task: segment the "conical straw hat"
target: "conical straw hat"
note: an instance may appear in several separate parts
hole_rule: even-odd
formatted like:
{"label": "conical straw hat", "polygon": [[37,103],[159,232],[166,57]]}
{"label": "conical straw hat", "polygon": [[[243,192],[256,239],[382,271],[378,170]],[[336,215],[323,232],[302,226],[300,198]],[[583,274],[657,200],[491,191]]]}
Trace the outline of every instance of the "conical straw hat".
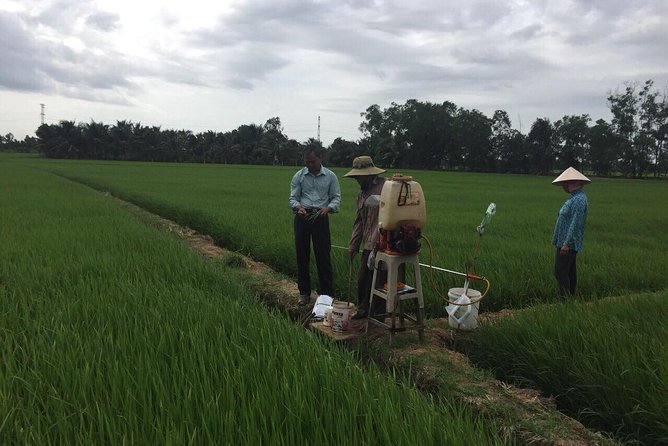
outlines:
{"label": "conical straw hat", "polygon": [[591,183],[591,180],[574,168],[570,167],[563,172],[554,180],[553,180],[552,184],[556,184],[568,181],[581,181],[587,183]]}

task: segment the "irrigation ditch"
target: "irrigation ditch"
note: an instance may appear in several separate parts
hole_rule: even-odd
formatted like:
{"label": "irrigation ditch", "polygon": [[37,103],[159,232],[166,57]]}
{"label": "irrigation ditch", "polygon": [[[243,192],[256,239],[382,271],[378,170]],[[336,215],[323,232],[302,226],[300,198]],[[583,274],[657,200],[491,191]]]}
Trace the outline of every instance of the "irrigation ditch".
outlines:
{"label": "irrigation ditch", "polygon": [[[458,346],[466,342],[465,334],[451,330],[446,319],[431,319],[426,322],[425,339],[421,344],[416,334],[409,332],[398,334],[393,345],[389,346],[387,333],[375,327],[368,336],[363,333],[363,322],[355,321],[348,335],[338,341],[343,347],[355,352],[362,363],[373,362],[389,373],[396,371],[412,380],[419,389],[436,397],[447,393],[470,407],[473,413],[493,422],[500,433],[512,442],[530,445],[620,445],[618,441],[604,434],[590,430],[574,419],[565,415],[558,410],[553,399],[545,397],[535,390],[521,388],[496,380],[491,374],[472,365],[466,356],[458,350]],[[99,191],[145,224],[174,236],[212,261],[220,261],[239,270],[247,287],[266,305],[285,314],[294,321],[308,328],[308,324],[304,324],[310,313],[310,308],[297,306],[298,290],[293,280],[246,256],[217,245],[211,237],[176,223],[114,196],[108,192]],[[507,312],[485,317],[506,317]],[[324,336],[321,331],[313,330],[313,336]]]}

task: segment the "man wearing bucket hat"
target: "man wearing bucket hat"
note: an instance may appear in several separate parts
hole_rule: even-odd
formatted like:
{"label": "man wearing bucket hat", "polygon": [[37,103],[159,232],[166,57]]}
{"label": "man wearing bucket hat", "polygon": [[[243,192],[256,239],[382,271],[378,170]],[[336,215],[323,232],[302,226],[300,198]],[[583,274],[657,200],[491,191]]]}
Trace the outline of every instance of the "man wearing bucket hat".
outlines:
{"label": "man wearing bucket hat", "polygon": [[305,167],[299,170],[293,177],[291,181],[291,190],[289,202],[294,214],[294,231],[298,276],[298,286],[300,294],[298,301],[299,307],[310,303],[311,285],[309,266],[312,240],[318,275],[319,291],[321,295],[333,296],[333,272],[330,255],[331,247],[331,240],[328,216],[329,212],[338,212],[341,198],[339,182],[334,172],[321,165],[320,148],[310,143],[303,152]]}
{"label": "man wearing bucket hat", "polygon": [[352,319],[361,319],[378,313],[382,313],[383,301],[379,299],[374,303],[374,308],[370,309],[369,304],[373,275],[373,270],[368,264],[370,255],[374,248],[378,235],[377,231],[379,210],[380,196],[383,186],[386,180],[378,175],[386,171],[375,166],[370,156],[359,156],[353,160],[352,169],[343,176],[353,178],[358,182],[360,189],[357,199],[355,220],[353,226],[351,238],[348,245],[348,252],[350,263],[362,246],[361,264],[358,273],[358,310]]}
{"label": "man wearing bucket hat", "polygon": [[588,201],[583,189],[584,185],[591,182],[587,177],[572,167],[569,167],[551,183],[561,186],[570,196],[560,209],[553,234],[552,243],[556,249],[554,269],[554,273],[558,283],[560,296],[564,297],[575,294],[576,288],[576,255],[583,247],[585,223],[588,211]]}

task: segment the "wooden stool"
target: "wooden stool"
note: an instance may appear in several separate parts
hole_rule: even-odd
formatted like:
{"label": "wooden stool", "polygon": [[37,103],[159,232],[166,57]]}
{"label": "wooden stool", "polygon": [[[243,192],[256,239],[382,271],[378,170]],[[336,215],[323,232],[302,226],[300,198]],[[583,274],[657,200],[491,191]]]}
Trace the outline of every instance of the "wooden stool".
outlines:
{"label": "wooden stool", "polygon": [[[421,284],[419,260],[418,255],[390,255],[384,252],[377,252],[375,262],[369,308],[374,309],[373,302],[374,298],[381,298],[386,300],[386,312],[382,314],[368,315],[366,330],[368,334],[371,324],[386,328],[390,334],[390,344],[394,338],[394,333],[411,329],[417,330],[420,342],[424,341],[424,304]],[[404,289],[397,290],[398,274],[399,269],[402,264],[413,265],[414,281],[413,285],[405,284]],[[417,299],[417,313],[415,318],[405,313],[402,308],[402,301]],[[386,265],[387,271],[387,290],[384,283],[378,283],[378,272],[382,263]],[[384,322],[386,317],[390,317],[392,322],[388,325]],[[412,321],[410,325],[405,325],[405,319]]]}

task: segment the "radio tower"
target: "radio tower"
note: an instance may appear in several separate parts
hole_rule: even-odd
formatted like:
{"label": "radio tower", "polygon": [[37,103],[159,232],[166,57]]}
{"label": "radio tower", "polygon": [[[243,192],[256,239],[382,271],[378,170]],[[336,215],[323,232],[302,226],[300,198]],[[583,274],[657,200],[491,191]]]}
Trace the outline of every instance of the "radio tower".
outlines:
{"label": "radio tower", "polygon": [[40,112],[41,120],[41,124],[44,125],[45,123],[45,114],[44,112],[45,106],[46,105],[42,103],[40,104],[41,108],[41,114]]}
{"label": "radio tower", "polygon": [[317,139],[319,143],[320,141],[320,116],[318,116],[318,120],[317,135]]}

